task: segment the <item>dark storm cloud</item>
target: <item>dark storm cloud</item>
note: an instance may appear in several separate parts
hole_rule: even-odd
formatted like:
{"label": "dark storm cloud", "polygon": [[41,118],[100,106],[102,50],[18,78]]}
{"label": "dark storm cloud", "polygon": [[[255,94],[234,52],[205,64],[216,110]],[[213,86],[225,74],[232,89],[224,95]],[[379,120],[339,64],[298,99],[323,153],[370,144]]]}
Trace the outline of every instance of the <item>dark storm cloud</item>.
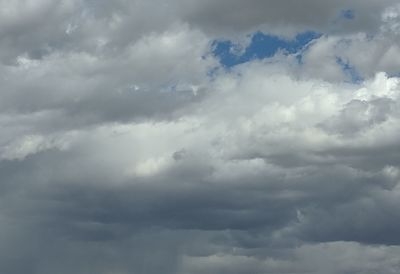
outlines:
{"label": "dark storm cloud", "polygon": [[[86,156],[49,151],[30,156],[23,161],[3,162],[3,174],[10,174],[4,179],[14,184],[2,198],[3,219],[11,224],[2,228],[3,235],[15,235],[20,240],[20,233],[29,239],[17,245],[15,252],[22,253],[24,264],[17,263],[6,256],[2,265],[5,270],[18,273],[23,267],[34,269],[39,273],[50,273],[56,266],[64,268],[60,271],[85,271],[91,261],[102,258],[101,263],[92,263],[92,269],[115,269],[120,271],[132,269],[157,273],[159,267],[165,267],[173,273],[178,271],[175,264],[180,260],[182,249],[195,254],[203,248],[206,255],[236,246],[245,254],[253,256],[281,256],[276,248],[291,246],[289,239],[315,242],[336,241],[355,241],[371,244],[396,244],[397,235],[388,233],[389,229],[395,234],[397,199],[378,185],[384,179],[384,174],[373,177],[344,167],[320,169],[286,170],[279,175],[271,176],[267,170],[247,177],[245,182],[240,179],[215,181],[209,177],[214,172],[208,166],[204,167],[202,172],[192,173],[190,165],[184,168],[178,166],[169,171],[150,178],[135,177],[122,184],[116,175],[110,176],[98,166],[85,166]],[[51,243],[41,256],[30,256],[31,249],[38,248],[42,242]],[[196,247],[190,247],[190,241],[207,234],[207,243],[195,242]],[[76,258],[77,248],[86,261]],[[8,237],[5,246],[16,242]],[[67,260],[78,260],[78,264],[70,265]],[[64,255],[66,259],[54,258],[54,254]],[[133,264],[125,262],[123,258],[134,260]],[[203,169],[198,162],[196,170]],[[194,175],[188,177],[187,172]]]}

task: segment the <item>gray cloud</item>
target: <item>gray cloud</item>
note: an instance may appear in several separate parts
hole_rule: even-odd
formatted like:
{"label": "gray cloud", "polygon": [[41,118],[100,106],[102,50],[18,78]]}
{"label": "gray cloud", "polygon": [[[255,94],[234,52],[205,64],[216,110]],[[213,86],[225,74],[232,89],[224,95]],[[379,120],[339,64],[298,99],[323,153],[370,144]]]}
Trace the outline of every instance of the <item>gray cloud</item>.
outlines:
{"label": "gray cloud", "polygon": [[[400,10],[395,1],[236,1],[81,1],[22,1],[0,1],[0,84],[0,272],[12,274],[27,273],[199,273],[398,273],[400,269],[399,229],[400,187],[399,114],[398,42]],[[247,44],[246,35],[259,30],[284,36],[307,30],[322,32],[322,36],[303,49],[301,63],[296,56],[279,53],[270,59],[250,61],[225,70],[211,51],[213,40],[229,38]],[[354,18],[350,20],[341,15],[346,10],[353,10]],[[353,83],[350,69],[364,79]],[[337,59],[348,65],[347,72]]]}

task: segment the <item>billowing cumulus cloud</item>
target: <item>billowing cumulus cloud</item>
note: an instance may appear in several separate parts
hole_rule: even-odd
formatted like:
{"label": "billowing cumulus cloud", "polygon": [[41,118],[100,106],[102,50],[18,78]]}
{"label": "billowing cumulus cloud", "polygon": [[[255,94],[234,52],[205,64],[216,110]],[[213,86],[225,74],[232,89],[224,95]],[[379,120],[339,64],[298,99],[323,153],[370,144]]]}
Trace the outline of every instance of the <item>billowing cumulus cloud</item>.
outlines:
{"label": "billowing cumulus cloud", "polygon": [[[0,192],[0,272],[12,274],[91,273],[109,274],[142,273],[200,274],[207,273],[400,273],[400,255],[400,92],[399,63],[400,8],[397,1],[167,1],[46,1],[0,1]],[[311,33],[310,39],[298,40],[298,34]],[[296,47],[290,46],[296,38]]]}

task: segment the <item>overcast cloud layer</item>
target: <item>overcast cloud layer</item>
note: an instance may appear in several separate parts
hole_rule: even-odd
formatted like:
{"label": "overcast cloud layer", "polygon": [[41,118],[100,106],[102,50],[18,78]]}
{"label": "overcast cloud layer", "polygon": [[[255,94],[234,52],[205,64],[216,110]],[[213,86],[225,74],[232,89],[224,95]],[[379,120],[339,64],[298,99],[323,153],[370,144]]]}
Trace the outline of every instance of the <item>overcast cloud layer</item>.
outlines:
{"label": "overcast cloud layer", "polygon": [[[293,273],[337,274],[346,273],[400,273],[400,6],[397,0],[306,0],[302,1],[232,0],[133,0],[64,0],[0,0],[0,274],[67,274],[191,274],[226,273],[238,274]],[[321,34],[294,54],[279,50],[272,58],[249,60],[233,67],[225,67],[213,52],[216,41],[231,40],[238,48],[232,50],[237,55],[251,43],[251,35],[259,31],[289,40],[305,30]]]}

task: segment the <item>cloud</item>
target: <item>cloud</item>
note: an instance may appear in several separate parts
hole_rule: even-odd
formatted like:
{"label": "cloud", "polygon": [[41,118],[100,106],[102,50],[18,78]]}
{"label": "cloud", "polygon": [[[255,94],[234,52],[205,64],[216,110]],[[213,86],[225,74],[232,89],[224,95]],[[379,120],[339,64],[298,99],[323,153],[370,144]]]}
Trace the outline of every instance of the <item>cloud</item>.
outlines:
{"label": "cloud", "polygon": [[[78,1],[46,1],[0,1],[1,21],[0,33],[5,41],[0,47],[0,223],[0,272],[5,273],[216,273],[345,273],[371,272],[399,273],[400,153],[399,149],[400,91],[397,67],[398,11],[395,1],[307,1],[300,3],[289,1],[202,1]],[[213,41],[220,40],[251,48],[254,33],[279,36],[281,42],[304,31],[317,31],[321,34],[304,47],[247,60],[227,69],[213,50]],[[341,18],[351,10],[352,18]]]}

